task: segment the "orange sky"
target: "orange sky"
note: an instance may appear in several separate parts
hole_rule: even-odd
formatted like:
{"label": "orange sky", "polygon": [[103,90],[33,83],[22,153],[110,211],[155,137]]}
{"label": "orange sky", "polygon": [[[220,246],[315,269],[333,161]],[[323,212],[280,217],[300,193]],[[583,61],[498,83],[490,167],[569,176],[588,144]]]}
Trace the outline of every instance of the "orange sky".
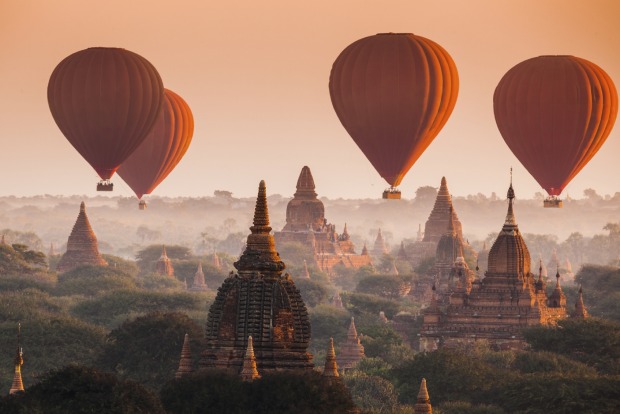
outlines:
{"label": "orange sky", "polygon": [[[92,46],[122,47],[139,53],[157,66],[166,87],[182,95],[192,108],[196,126],[193,144],[175,171],[154,192],[159,195],[211,196],[216,189],[227,189],[239,196],[254,196],[259,179],[266,179],[269,193],[292,194],[301,166],[310,165],[321,196],[353,198],[378,197],[387,184],[380,178],[340,124],[332,108],[327,87],[331,65],[342,49],[357,39],[380,32],[413,32],[438,42],[451,54],[459,70],[460,92],[456,107],[446,126],[408,174],[400,188],[408,199],[420,185],[438,186],[441,176],[446,175],[452,194],[506,192],[509,166],[514,166],[516,195],[529,198],[540,188],[508,150],[495,125],[491,100],[495,86],[508,69],[527,58],[545,54],[570,54],[588,59],[602,67],[620,87],[620,2],[616,0],[529,0],[509,1],[487,0],[320,1],[306,2],[278,0],[216,2],[204,0],[110,0],[98,2],[83,0],[0,0],[0,171],[3,177],[0,195],[65,194],[95,194],[96,174],[63,137],[49,113],[46,95],[48,78],[58,62],[71,53]],[[620,126],[615,127],[602,149],[566,190],[573,196],[581,196],[584,188],[593,187],[602,195],[619,192],[620,164]],[[115,194],[131,195],[129,188],[117,177]]]}

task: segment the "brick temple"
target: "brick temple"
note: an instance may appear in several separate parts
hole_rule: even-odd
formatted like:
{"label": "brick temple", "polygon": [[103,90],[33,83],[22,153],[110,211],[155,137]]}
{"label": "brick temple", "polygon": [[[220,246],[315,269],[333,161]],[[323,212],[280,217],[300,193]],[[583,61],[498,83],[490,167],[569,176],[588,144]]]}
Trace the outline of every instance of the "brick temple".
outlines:
{"label": "brick temple", "polygon": [[223,282],[209,311],[206,327],[206,345],[201,354],[200,366],[204,368],[214,367],[241,372],[250,335],[253,339],[253,349],[258,370],[261,375],[270,371],[285,370],[313,370],[312,356],[307,350],[310,339],[310,323],[308,314],[300,293],[288,273],[283,274],[285,266],[275,248],[274,238],[270,233],[269,219],[265,183],[261,180],[259,188],[251,234],[247,238],[246,248],[238,261],[234,263],[237,273],[233,273]]}
{"label": "brick temple", "polygon": [[66,272],[80,266],[88,265],[95,266],[107,266],[107,262],[102,257],[98,249],[98,241],[88,219],[84,201],[80,206],[80,210],[77,218],[67,242],[67,249],[61,258],[56,268],[58,273]]}
{"label": "brick temple", "polygon": [[292,200],[288,203],[286,213],[286,223],[282,230],[274,233],[275,240],[278,245],[293,242],[301,243],[313,252],[315,262],[321,271],[331,273],[334,266],[340,264],[348,268],[357,268],[372,264],[371,257],[367,254],[357,254],[345,224],[342,234],[336,233],[336,226],[327,222],[323,202],[317,198],[314,180],[309,167],[303,166],[297,182],[296,191]]}
{"label": "brick temple", "polygon": [[453,289],[446,309],[441,309],[434,292],[430,305],[424,312],[424,322],[421,330],[420,349],[424,351],[435,349],[442,346],[452,346],[486,340],[497,349],[521,349],[526,345],[521,333],[522,328],[534,325],[554,325],[558,319],[566,317],[565,298],[561,290],[558,274],[556,287],[548,298],[545,283],[539,270],[538,280],[532,273],[530,267],[531,260],[530,254],[519,230],[513,210],[514,191],[511,184],[508,191],[508,210],[504,225],[489,252],[488,267],[483,279],[475,281],[470,288],[464,282]]}

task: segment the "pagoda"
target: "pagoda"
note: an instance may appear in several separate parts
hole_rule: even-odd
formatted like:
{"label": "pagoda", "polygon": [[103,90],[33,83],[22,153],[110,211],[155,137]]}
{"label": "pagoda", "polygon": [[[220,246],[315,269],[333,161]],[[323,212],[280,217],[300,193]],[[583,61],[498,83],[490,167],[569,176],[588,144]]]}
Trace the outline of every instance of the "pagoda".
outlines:
{"label": "pagoda", "polygon": [[432,407],[430,402],[430,398],[427,390],[425,377],[421,381],[419,392],[417,398],[416,404],[414,406],[414,414],[432,414]]}
{"label": "pagoda", "polygon": [[339,377],[337,360],[334,348],[333,338],[330,339],[326,355],[325,363],[324,368],[322,375],[323,377],[337,378]]}
{"label": "pagoda", "polygon": [[334,266],[339,265],[349,268],[357,268],[371,264],[370,256],[357,254],[345,223],[342,234],[336,233],[336,226],[328,223],[325,217],[325,210],[323,202],[317,198],[314,181],[310,168],[304,165],[297,181],[296,191],[292,200],[288,203],[286,213],[286,223],[282,230],[274,233],[275,240],[278,245],[293,242],[302,244],[312,253],[316,264],[321,271],[330,274]]}
{"label": "pagoda", "polygon": [[420,350],[424,351],[433,350],[440,346],[454,346],[486,339],[496,349],[522,349],[526,345],[521,332],[523,328],[534,325],[554,325],[558,319],[566,317],[565,308],[560,298],[559,282],[554,293],[548,299],[541,269],[537,282],[530,270],[530,254],[518,227],[513,209],[514,191],[511,184],[508,191],[508,210],[504,224],[489,253],[488,268],[483,279],[473,283],[469,292],[462,286],[454,289],[445,311],[438,306],[434,294],[431,304],[424,313],[424,320],[420,335]]}
{"label": "pagoda", "polygon": [[347,369],[354,368],[357,364],[365,355],[363,346],[360,342],[360,336],[358,336],[353,317],[352,316],[350,325],[348,329],[347,337],[346,341],[342,344],[338,358],[338,365],[343,369]]}
{"label": "pagoda", "polygon": [[423,260],[434,256],[437,252],[439,242],[445,235],[451,225],[454,237],[459,240],[463,247],[466,258],[471,257],[475,259],[476,253],[468,244],[463,241],[462,226],[452,202],[452,198],[448,190],[446,178],[442,176],[440,187],[435,202],[428,219],[425,224],[424,233],[419,227],[417,235],[419,240],[407,247],[408,253],[411,264],[415,267]]}
{"label": "pagoda", "polygon": [[93,266],[107,266],[107,262],[104,260],[99,252],[97,239],[89,222],[86,212],[85,203],[81,202],[79,214],[68,239],[66,252],[63,254],[56,268],[58,273],[66,272],[80,266],[90,265]]}
{"label": "pagoda", "polygon": [[195,272],[193,283],[190,289],[188,290],[195,291],[204,291],[208,290],[208,287],[205,281],[205,277],[202,266],[202,263],[199,263],[197,269],[196,274]]}
{"label": "pagoda", "polygon": [[585,319],[589,317],[589,315],[583,301],[583,291],[581,286],[580,285],[578,298],[575,304],[575,309],[571,316],[572,318],[579,319]]}
{"label": "pagoda", "polygon": [[174,269],[172,265],[171,261],[167,255],[166,248],[164,244],[162,247],[162,252],[160,257],[156,263],[155,272],[160,275],[171,277],[174,277]]}
{"label": "pagoda", "polygon": [[193,372],[191,352],[190,349],[189,335],[186,333],[184,336],[184,340],[183,344],[180,358],[179,367],[175,374],[175,378],[180,378],[185,375]]}
{"label": "pagoda", "polygon": [[312,356],[307,350],[310,339],[310,323],[306,307],[297,288],[288,273],[283,274],[285,266],[275,248],[274,238],[270,233],[269,219],[265,183],[261,181],[259,187],[253,222],[244,253],[234,265],[238,272],[230,274],[220,287],[213,303],[210,307],[206,327],[206,345],[201,354],[200,366],[204,368],[212,367],[232,370],[239,373],[242,369],[245,354],[248,348],[248,337],[253,337],[253,346],[258,372],[265,373],[278,370],[291,370],[304,371],[313,369]]}
{"label": "pagoda", "polygon": [[261,377],[257,369],[256,358],[254,353],[252,336],[249,336],[245,356],[243,362],[242,369],[240,374],[242,381],[252,381]]}
{"label": "pagoda", "polygon": [[12,384],[8,394],[13,394],[19,392],[24,392],[24,387],[21,372],[21,367],[24,363],[23,356],[23,352],[22,348],[20,344],[20,336],[21,326],[22,325],[18,324],[18,328],[17,345],[16,354],[14,360],[14,374]]}
{"label": "pagoda", "polygon": [[383,238],[381,228],[379,228],[378,231],[373,247],[372,252],[372,254],[376,259],[380,259],[383,255],[388,254],[388,251],[387,246]]}

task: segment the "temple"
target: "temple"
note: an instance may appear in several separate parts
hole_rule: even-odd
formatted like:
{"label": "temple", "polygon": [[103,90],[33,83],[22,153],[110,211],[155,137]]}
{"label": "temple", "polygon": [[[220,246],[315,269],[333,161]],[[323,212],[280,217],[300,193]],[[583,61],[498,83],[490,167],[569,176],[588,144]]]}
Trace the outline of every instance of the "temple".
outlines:
{"label": "temple", "polygon": [[508,210],[504,224],[489,253],[488,268],[483,279],[474,281],[469,288],[464,282],[452,289],[447,307],[443,311],[438,303],[434,291],[430,306],[425,310],[420,342],[420,350],[425,351],[432,350],[442,346],[454,346],[486,339],[495,349],[521,349],[526,345],[521,332],[522,328],[534,325],[554,325],[558,319],[566,317],[565,304],[566,300],[559,284],[559,274],[554,292],[548,298],[541,268],[537,281],[530,271],[530,254],[519,230],[513,210],[514,191],[511,184],[508,191]]}
{"label": "temple", "polygon": [[66,272],[80,266],[90,265],[93,266],[107,266],[107,262],[104,260],[99,252],[97,239],[90,224],[87,216],[84,201],[80,206],[80,211],[67,242],[67,250],[62,256],[56,268],[58,273]]}
{"label": "temple", "polygon": [[456,244],[451,243],[448,245],[455,252],[458,243],[462,246],[465,259],[475,260],[477,253],[463,240],[462,225],[455,210],[452,202],[452,198],[448,190],[446,178],[442,176],[440,187],[435,202],[428,219],[425,224],[424,233],[419,227],[417,235],[417,241],[410,245],[405,247],[407,254],[412,266],[416,266],[425,259],[435,256],[438,252],[439,245],[442,238],[449,234],[452,240],[457,240]]}
{"label": "temple", "polygon": [[581,319],[585,319],[589,317],[589,315],[583,301],[583,290],[581,286],[580,285],[578,298],[575,304],[575,309],[571,316],[572,318]]}
{"label": "temple", "polygon": [[193,283],[190,289],[188,290],[195,291],[204,291],[208,290],[208,287],[205,281],[205,276],[202,267],[202,263],[199,263],[197,269],[197,270],[194,276]]}
{"label": "temple", "polygon": [[243,362],[242,369],[240,374],[242,381],[252,381],[261,377],[257,369],[256,358],[254,353],[252,336],[249,336],[246,351]]}
{"label": "temple", "polygon": [[189,335],[186,333],[184,336],[184,340],[183,344],[180,358],[179,367],[175,374],[175,378],[180,378],[185,375],[193,372],[191,352],[190,349]]}
{"label": "temple", "polygon": [[352,316],[350,325],[348,329],[347,338],[340,348],[340,353],[337,358],[339,366],[343,369],[347,369],[354,368],[357,364],[365,355],[363,346],[360,342],[360,336],[358,336],[353,317]]}
{"label": "temple", "polygon": [[383,237],[381,229],[379,227],[377,234],[373,247],[372,251],[372,255],[376,260],[380,259],[383,255],[388,254],[388,249]]}
{"label": "temple", "polygon": [[253,339],[253,347],[258,371],[262,373],[279,370],[291,370],[304,371],[313,369],[312,356],[307,350],[310,339],[310,323],[308,314],[300,293],[288,273],[283,274],[285,266],[275,248],[274,238],[270,233],[269,218],[265,182],[260,181],[251,234],[247,238],[246,249],[238,261],[234,263],[237,273],[232,272],[219,288],[215,299],[209,310],[206,326],[206,336],[205,347],[201,354],[200,367],[205,368],[213,367],[241,372],[250,335]]}
{"label": "temple", "polygon": [[160,257],[156,263],[155,272],[160,275],[171,277],[174,277],[174,269],[172,265],[171,261],[167,255],[165,244],[162,248],[162,252]]}
{"label": "temple", "polygon": [[303,166],[297,182],[296,191],[292,200],[288,203],[286,213],[286,223],[282,230],[274,233],[275,241],[278,245],[294,242],[302,244],[313,254],[316,265],[324,272],[330,274],[334,266],[342,265],[348,268],[357,268],[367,265],[371,265],[371,259],[369,255],[357,255],[345,223],[342,234],[336,233],[336,226],[327,222],[323,202],[317,198],[314,181],[309,167]]}

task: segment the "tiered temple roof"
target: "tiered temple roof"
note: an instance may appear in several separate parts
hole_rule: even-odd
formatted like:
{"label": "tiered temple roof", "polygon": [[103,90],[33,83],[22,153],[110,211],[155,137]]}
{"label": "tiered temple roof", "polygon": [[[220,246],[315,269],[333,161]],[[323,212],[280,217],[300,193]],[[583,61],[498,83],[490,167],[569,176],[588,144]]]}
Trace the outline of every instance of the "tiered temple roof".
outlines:
{"label": "tiered temple roof", "polygon": [[156,273],[162,275],[173,277],[174,275],[174,269],[172,265],[171,261],[167,255],[165,245],[162,246],[162,251],[161,255],[156,264]]}
{"label": "tiered temple roof", "polygon": [[360,337],[358,336],[353,317],[352,316],[350,325],[348,329],[347,338],[340,348],[340,353],[337,358],[339,366],[343,369],[347,369],[354,368],[357,364],[365,355],[363,346],[360,342]]}
{"label": "tiered temple roof", "polygon": [[451,195],[448,190],[446,178],[442,176],[441,184],[435,202],[434,206],[425,225],[423,242],[427,242],[438,243],[441,238],[445,233],[450,221],[452,220],[455,232],[462,240],[462,226],[459,220],[456,212],[453,207]]}
{"label": "tiered temple roof", "polygon": [[316,265],[324,272],[330,273],[333,267],[337,265],[342,265],[348,268],[355,268],[372,264],[369,256],[356,254],[354,245],[350,238],[346,224],[341,235],[336,232],[336,226],[327,222],[324,215],[324,205],[317,197],[314,180],[308,167],[304,165],[297,182],[297,188],[293,198],[287,205],[286,224],[281,232],[275,232],[274,237],[278,244],[293,242],[300,243],[313,253]]}
{"label": "tiered temple roof", "polygon": [[192,361],[190,346],[189,335],[186,333],[185,335],[180,358],[179,367],[175,374],[175,378],[180,378],[185,375],[193,372]]}
{"label": "tiered temple roof", "polygon": [[544,283],[536,280],[530,271],[530,254],[519,230],[513,210],[514,191],[511,183],[508,193],[508,210],[504,224],[489,253],[488,269],[483,280],[473,284],[470,293],[462,292],[450,296],[450,303],[445,312],[440,311],[435,302],[425,311],[420,344],[421,350],[431,350],[441,345],[449,346],[484,339],[496,347],[519,349],[525,345],[521,332],[522,327],[541,324],[555,324],[557,319],[567,317],[564,306],[549,307]]}
{"label": "tiered temple roof", "polygon": [[585,319],[589,317],[588,313],[583,301],[583,291],[581,286],[580,286],[578,299],[577,300],[575,304],[575,309],[571,316],[574,318],[581,319]]}
{"label": "tiered temple roof", "polygon": [[274,238],[270,233],[269,219],[265,183],[261,181],[258,194],[251,233],[248,237],[245,251],[238,261],[233,264],[239,273],[233,273],[223,282],[209,311],[206,327],[206,345],[201,355],[201,367],[211,367],[231,369],[240,373],[248,344],[248,336],[253,337],[253,347],[259,372],[263,373],[276,370],[290,369],[295,370],[309,370],[313,369],[312,356],[307,350],[310,338],[310,324],[306,307],[296,286],[288,274],[282,274],[285,266],[275,248]]}
{"label": "tiered temple roof", "polygon": [[97,266],[107,266],[107,262],[102,257],[99,252],[97,239],[87,217],[84,201],[80,206],[80,211],[67,242],[67,250],[61,258],[56,268],[58,272],[66,272],[80,266],[88,265]]}

